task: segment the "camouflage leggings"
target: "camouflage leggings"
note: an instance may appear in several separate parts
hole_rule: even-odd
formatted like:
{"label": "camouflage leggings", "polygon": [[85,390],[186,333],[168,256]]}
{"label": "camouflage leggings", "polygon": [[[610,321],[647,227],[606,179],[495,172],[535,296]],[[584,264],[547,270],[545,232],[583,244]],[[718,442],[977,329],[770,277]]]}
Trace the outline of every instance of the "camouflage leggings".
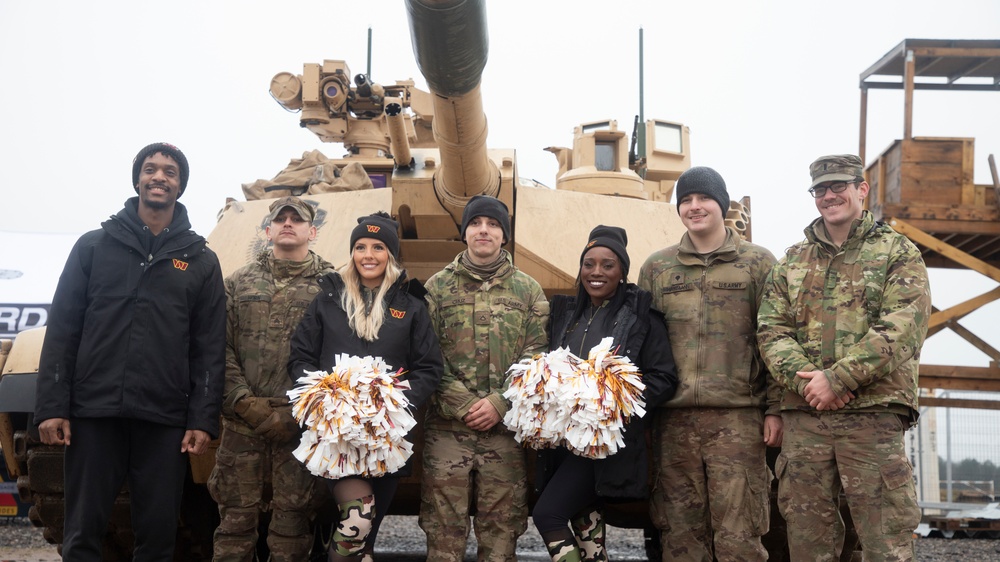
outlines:
{"label": "camouflage leggings", "polygon": [[776,464],[776,472],[779,479],[779,508],[787,523],[789,547],[793,560],[838,561],[844,538],[844,523],[838,510],[840,491],[844,490],[866,561],[910,561],[915,557],[912,533],[920,520],[911,465],[906,457],[903,438],[905,426],[898,415],[890,413],[860,413],[785,411],[782,415],[784,426],[783,448]]}

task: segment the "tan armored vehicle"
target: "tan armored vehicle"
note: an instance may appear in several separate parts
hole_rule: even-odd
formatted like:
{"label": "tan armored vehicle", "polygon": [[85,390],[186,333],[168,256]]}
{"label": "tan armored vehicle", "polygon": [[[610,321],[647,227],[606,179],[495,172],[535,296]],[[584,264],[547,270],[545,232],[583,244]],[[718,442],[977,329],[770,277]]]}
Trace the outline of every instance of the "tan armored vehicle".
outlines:
{"label": "tan armored vehicle", "polygon": [[[519,180],[514,150],[487,147],[488,128],[479,81],[488,56],[484,0],[407,0],[415,56],[431,91],[419,90],[411,80],[385,85],[371,82],[363,73],[353,76],[345,61],[333,60],[305,64],[301,73],[281,72],[271,80],[271,94],[282,107],[298,112],[299,124],[326,142],[343,144],[344,157],[330,160],[318,152],[306,153],[273,179],[243,185],[247,201],[229,200],[209,238],[227,276],[266,246],[264,223],[270,199],[289,194],[299,195],[317,207],[318,238],[313,249],[338,266],[348,259],[346,242],[358,216],[381,210],[389,211],[401,225],[401,256],[410,277],[425,280],[465,249],[458,230],[464,205],[473,195],[484,194],[500,197],[512,211],[512,239],[508,246],[516,265],[540,282],[548,294],[573,291],[580,249],[591,228],[599,223],[624,226],[630,233],[629,255],[633,263],[642,263],[654,250],[677,241],[684,229],[670,200],[675,179],[690,166],[688,127],[654,119],[638,125],[630,136],[610,120],[586,123],[574,129],[572,147],[549,147],[560,165],[553,189]],[[0,379],[0,443],[10,473],[17,478],[21,497],[33,503],[30,518],[53,544],[62,541],[62,448],[41,446],[31,423],[42,330],[21,334]],[[215,456],[193,457],[178,540],[177,560],[211,559],[211,534],[219,518],[204,486]],[[119,498],[107,536],[105,560],[128,560],[132,549],[127,490]],[[419,466],[401,486],[392,512],[415,515],[419,504]],[[635,527],[646,524],[646,505],[626,506],[608,516],[612,525]],[[729,220],[743,231],[749,226],[745,207],[735,202]]]}

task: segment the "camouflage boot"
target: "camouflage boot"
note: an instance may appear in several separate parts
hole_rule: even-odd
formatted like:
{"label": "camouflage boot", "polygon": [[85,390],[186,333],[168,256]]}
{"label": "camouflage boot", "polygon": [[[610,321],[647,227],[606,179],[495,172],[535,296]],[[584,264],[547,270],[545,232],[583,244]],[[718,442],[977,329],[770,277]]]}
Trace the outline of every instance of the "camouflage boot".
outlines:
{"label": "camouflage boot", "polygon": [[570,538],[545,543],[553,562],[582,562],[581,554],[574,538]]}
{"label": "camouflage boot", "polygon": [[582,562],[608,562],[608,558],[605,546],[605,523],[601,513],[596,507],[583,512],[571,520],[571,526],[582,554]]}
{"label": "camouflage boot", "polygon": [[375,516],[375,499],[372,494],[364,497],[337,505],[340,511],[340,520],[333,534],[328,553],[328,562],[338,562],[352,560],[357,560],[357,556],[365,549],[365,540],[370,532]]}

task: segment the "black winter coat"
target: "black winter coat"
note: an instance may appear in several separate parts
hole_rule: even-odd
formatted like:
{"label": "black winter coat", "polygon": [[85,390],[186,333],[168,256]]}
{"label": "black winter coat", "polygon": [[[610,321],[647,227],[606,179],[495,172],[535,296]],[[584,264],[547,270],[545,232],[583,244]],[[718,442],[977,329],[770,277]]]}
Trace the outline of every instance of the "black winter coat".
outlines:
{"label": "black winter coat", "polygon": [[[618,353],[627,357],[639,368],[646,388],[644,392],[647,416],[661,403],[671,398],[676,390],[678,379],[663,315],[652,308],[652,297],[649,293],[630,283],[624,286],[624,292],[615,296],[609,305],[615,307],[610,313],[611,323],[610,330],[602,336],[613,336],[613,346],[620,346]],[[642,499],[648,497],[648,454],[645,440],[646,418],[633,417],[626,426],[622,436],[626,446],[607,458],[594,460],[596,493],[601,498],[618,500]],[[587,297],[582,293],[575,297],[559,295],[552,298],[549,329],[551,350],[564,346],[567,333],[574,318],[579,315],[586,304],[580,300]],[[544,450],[539,452],[536,468],[536,491],[540,492],[558,466],[558,451]]]}
{"label": "black winter coat", "polygon": [[318,279],[322,292],[312,301],[292,337],[288,368],[289,376],[295,381],[306,371],[331,371],[337,354],[381,357],[394,370],[405,369],[403,379],[409,381],[411,389],[404,392],[414,408],[418,408],[435,391],[443,372],[442,354],[423,299],[423,287],[415,281],[406,281],[404,275],[386,295],[387,315],[376,340],[371,342],[361,339],[349,326],[347,316],[339,301],[345,284],[338,273],[329,273]]}
{"label": "black winter coat", "polygon": [[225,296],[220,264],[204,238],[191,231],[185,208],[178,202],[171,225],[154,238],[137,217],[138,197],[127,200],[125,209],[101,224],[103,228],[84,234],[71,250],[53,298],[40,361],[34,423],[51,418],[122,417],[205,431],[215,438],[219,432],[219,418],[225,367]]}

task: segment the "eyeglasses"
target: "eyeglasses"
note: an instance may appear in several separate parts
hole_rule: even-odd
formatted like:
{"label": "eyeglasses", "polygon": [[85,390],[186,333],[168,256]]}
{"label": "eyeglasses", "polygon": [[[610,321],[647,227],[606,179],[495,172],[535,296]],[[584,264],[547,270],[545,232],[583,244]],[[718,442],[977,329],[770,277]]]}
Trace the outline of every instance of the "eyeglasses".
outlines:
{"label": "eyeglasses", "polygon": [[817,186],[809,188],[809,193],[815,198],[821,198],[825,196],[828,189],[835,193],[840,193],[846,190],[847,186],[856,183],[854,182],[847,182],[842,181],[838,182],[834,182],[825,186]]}

